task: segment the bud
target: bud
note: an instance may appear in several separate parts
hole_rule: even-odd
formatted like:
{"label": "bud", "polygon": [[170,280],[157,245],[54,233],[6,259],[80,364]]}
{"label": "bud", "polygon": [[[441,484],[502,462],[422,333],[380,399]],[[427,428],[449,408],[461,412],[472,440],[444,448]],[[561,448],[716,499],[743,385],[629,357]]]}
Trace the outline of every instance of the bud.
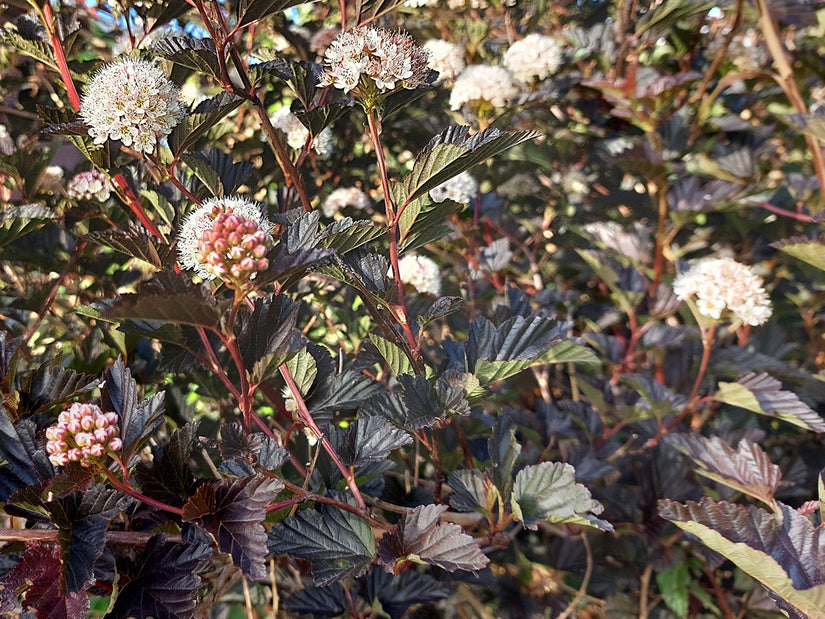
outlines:
{"label": "bud", "polygon": [[120,439],[111,437],[119,433],[117,413],[103,413],[97,405],[74,403],[71,407],[58,415],[57,425],[49,428],[45,432],[47,440],[46,450],[52,463],[57,466],[64,466],[70,461],[78,461],[84,466],[91,466],[104,457],[107,451],[118,451],[121,446]]}

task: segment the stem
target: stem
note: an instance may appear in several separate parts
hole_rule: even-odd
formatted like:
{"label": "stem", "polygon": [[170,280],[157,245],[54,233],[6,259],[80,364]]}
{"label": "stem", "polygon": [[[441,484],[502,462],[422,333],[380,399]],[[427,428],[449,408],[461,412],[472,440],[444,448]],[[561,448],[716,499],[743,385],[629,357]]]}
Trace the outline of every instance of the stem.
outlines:
{"label": "stem", "polygon": [[121,190],[123,195],[118,194],[146,228],[155,236],[166,243],[166,239],[157,226],[148,217],[137,196],[127,182],[123,174],[118,172],[112,178]]}
{"label": "stem", "polygon": [[118,479],[109,469],[103,468],[102,472],[109,480],[114,488],[146,504],[168,512],[183,516],[183,509],[178,507],[171,506],[160,501],[151,498],[144,495],[129,485]]}
{"label": "stem", "polygon": [[81,101],[69,69],[62,44],[55,30],[54,25],[55,17],[49,2],[44,2],[42,6],[42,13],[44,25],[46,29],[55,55],[56,63],[58,67],[70,100],[75,111],[79,111],[81,105]]}
{"label": "stem", "polygon": [[309,412],[300,390],[297,385],[287,365],[283,364],[279,369],[296,402],[300,419],[316,436],[341,473],[361,510],[366,511],[366,504],[358,488],[352,473],[344,464],[314,420]]}
{"label": "stem", "polygon": [[777,207],[767,202],[761,202],[756,206],[758,206],[778,215],[811,224],[812,220],[811,216],[791,211]]}
{"label": "stem", "polygon": [[235,299],[233,305],[226,323],[226,334],[216,330],[216,332],[222,340],[231,356],[239,374],[240,382],[240,394],[239,405],[243,415],[244,427],[247,432],[251,432],[252,424],[252,402],[250,385],[247,376],[247,372],[234,333],[233,327],[238,308],[243,300],[243,295],[240,291],[236,290]]}
{"label": "stem", "polygon": [[582,540],[586,553],[586,567],[582,582],[574,598],[567,608],[558,617],[558,619],[566,619],[574,614],[578,605],[583,599],[590,581],[593,565],[593,557],[589,541],[586,533],[582,533]]}

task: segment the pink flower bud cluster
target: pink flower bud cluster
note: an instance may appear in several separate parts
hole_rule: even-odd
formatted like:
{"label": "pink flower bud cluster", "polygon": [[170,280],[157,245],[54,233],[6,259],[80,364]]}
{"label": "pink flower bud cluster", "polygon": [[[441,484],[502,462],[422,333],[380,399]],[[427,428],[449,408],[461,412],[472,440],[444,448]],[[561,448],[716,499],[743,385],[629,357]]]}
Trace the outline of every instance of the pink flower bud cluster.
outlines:
{"label": "pink flower bud cluster", "polygon": [[325,52],[324,59],[327,68],[320,78],[320,86],[331,85],[348,93],[354,90],[354,96],[372,96],[376,91],[389,93],[399,87],[414,89],[424,84],[429,76],[428,53],[417,46],[411,36],[405,33],[367,27],[343,32],[332,42]]}
{"label": "pink flower bud cluster", "polygon": [[90,200],[94,199],[101,202],[106,201],[110,195],[110,183],[107,177],[102,173],[97,170],[92,170],[79,173],[72,178],[68,184],[67,190],[69,197],[76,199]]}
{"label": "pink flower bud cluster", "polygon": [[213,209],[214,220],[212,227],[204,231],[197,245],[196,257],[208,272],[218,277],[238,282],[247,281],[258,272],[266,270],[270,264],[266,256],[268,249],[267,233],[260,229],[257,223],[231,211],[220,212],[216,205]]}
{"label": "pink flower bud cluster", "polygon": [[46,450],[52,463],[57,466],[64,466],[74,460],[86,467],[91,466],[93,462],[104,457],[107,452],[115,452],[121,450],[122,444],[119,434],[118,417],[114,412],[104,413],[97,405],[74,403],[70,408],[60,413],[57,425],[51,427],[46,430],[47,443]]}

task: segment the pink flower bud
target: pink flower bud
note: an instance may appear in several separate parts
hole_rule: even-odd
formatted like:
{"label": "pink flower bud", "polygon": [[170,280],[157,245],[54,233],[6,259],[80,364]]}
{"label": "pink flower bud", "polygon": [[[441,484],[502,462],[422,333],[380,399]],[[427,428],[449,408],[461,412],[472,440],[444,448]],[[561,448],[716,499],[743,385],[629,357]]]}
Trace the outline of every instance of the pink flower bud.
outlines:
{"label": "pink flower bud", "polygon": [[220,238],[215,241],[214,246],[215,251],[222,253],[226,252],[229,247],[227,240],[223,238]]}
{"label": "pink flower bud", "polygon": [[89,452],[92,457],[100,457],[105,454],[105,450],[103,445],[99,443],[94,443],[96,444],[90,446],[88,449]]}
{"label": "pink flower bud", "polygon": [[49,459],[52,464],[56,466],[63,466],[67,465],[69,461],[67,453],[56,453],[49,456]]}
{"label": "pink flower bud", "polygon": [[261,244],[255,246],[252,250],[252,256],[256,259],[260,259],[264,257],[267,253],[267,249],[265,245]]}
{"label": "pink flower bud", "polygon": [[262,272],[266,271],[269,267],[269,260],[265,258],[261,258],[263,259],[258,260],[256,264],[256,271],[258,272]]}
{"label": "pink flower bud", "polygon": [[82,432],[75,435],[75,443],[80,447],[86,447],[92,444],[95,440],[94,436],[90,433]]}
{"label": "pink flower bud", "polygon": [[68,423],[71,419],[70,415],[68,411],[64,411],[59,414],[58,419],[58,424],[64,425]]}
{"label": "pink flower bud", "polygon": [[81,424],[82,429],[87,431],[92,429],[95,425],[95,420],[92,416],[84,415],[80,421],[80,426]]}
{"label": "pink flower bud", "polygon": [[108,437],[108,432],[109,428],[99,428],[94,431],[94,437],[95,441],[100,442],[105,442]]}
{"label": "pink flower bud", "polygon": [[113,412],[104,413],[109,425],[117,425],[119,421],[119,419],[117,413]]}
{"label": "pink flower bud", "polygon": [[82,431],[82,426],[79,420],[72,419],[66,426],[67,431],[71,434],[76,434]]}
{"label": "pink flower bud", "polygon": [[118,451],[120,450],[122,446],[122,442],[120,438],[113,438],[109,441],[108,446],[111,451]]}
{"label": "pink flower bud", "polygon": [[248,272],[252,271],[255,267],[255,263],[252,258],[247,256],[241,260],[239,264],[241,268]]}
{"label": "pink flower bud", "polygon": [[70,461],[78,461],[82,458],[82,453],[80,449],[76,448],[68,449],[67,456]]}
{"label": "pink flower bud", "polygon": [[58,442],[50,441],[46,443],[46,452],[50,454],[58,453],[62,451],[57,443]]}

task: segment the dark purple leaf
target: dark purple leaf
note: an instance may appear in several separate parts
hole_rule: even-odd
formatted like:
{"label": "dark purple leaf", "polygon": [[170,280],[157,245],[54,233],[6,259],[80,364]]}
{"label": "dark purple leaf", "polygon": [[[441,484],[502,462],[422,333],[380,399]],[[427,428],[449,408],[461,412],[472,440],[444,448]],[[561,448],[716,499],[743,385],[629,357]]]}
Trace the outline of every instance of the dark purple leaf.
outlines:
{"label": "dark purple leaf", "polygon": [[396,577],[378,569],[359,579],[361,595],[369,604],[374,604],[376,600],[380,603],[380,607],[393,619],[400,619],[410,607],[420,604],[424,604],[444,599],[450,596],[452,592],[449,587],[429,576],[412,570],[407,570]]}
{"label": "dark purple leaf", "polygon": [[370,462],[378,462],[386,459],[392,451],[412,442],[412,437],[403,430],[391,425],[381,417],[374,417],[366,416],[349,423],[346,428],[335,426],[331,427],[328,435],[333,446],[347,466],[361,466]]}
{"label": "dark purple leaf", "polygon": [[309,586],[295,592],[285,600],[284,607],[291,612],[301,615],[311,614],[313,618],[319,618],[323,619],[341,616],[349,606],[345,589],[338,583],[334,583],[328,586],[322,587]]}
{"label": "dark purple leaf", "polygon": [[155,450],[151,464],[142,461],[136,466],[135,477],[142,492],[148,496],[174,506],[181,506],[195,490],[195,480],[188,463],[196,438],[198,422],[186,424],[174,432],[162,447]]}
{"label": "dark purple leaf", "polygon": [[2,464],[0,479],[0,502],[7,502],[10,496],[22,488],[34,484],[39,481],[35,466],[31,458],[21,443],[19,435],[7,413],[4,407],[0,403],[0,460]]}
{"label": "dark purple leaf", "polygon": [[85,238],[97,244],[112,248],[120,252],[148,263],[160,270],[175,260],[172,246],[160,242],[143,228],[131,227],[125,230],[109,230],[90,233]]}
{"label": "dark purple leaf", "polygon": [[300,306],[285,295],[266,295],[268,296],[256,298],[251,313],[245,305],[239,313],[235,329],[236,338],[246,367],[251,368],[256,361],[269,354],[279,354],[284,355],[288,352],[295,352],[291,347],[292,340],[291,336],[294,330]]}
{"label": "dark purple leaf", "polygon": [[77,373],[52,362],[40,366],[26,381],[27,385],[22,394],[19,406],[19,412],[36,412],[52,408],[81,394],[95,389],[101,383],[97,377]]}

